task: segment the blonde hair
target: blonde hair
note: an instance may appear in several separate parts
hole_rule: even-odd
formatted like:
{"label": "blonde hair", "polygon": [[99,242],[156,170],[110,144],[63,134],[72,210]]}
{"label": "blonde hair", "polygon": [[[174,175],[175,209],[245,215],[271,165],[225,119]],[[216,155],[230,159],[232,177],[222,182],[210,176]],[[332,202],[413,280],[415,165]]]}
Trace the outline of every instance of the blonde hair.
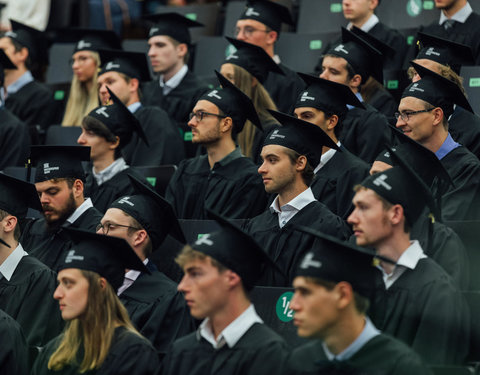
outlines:
{"label": "blonde hair", "polygon": [[99,106],[97,77],[100,65],[100,58],[98,53],[93,51],[88,51],[91,55],[91,56],[95,61],[97,68],[92,80],[90,89],[88,89],[86,83],[80,82],[74,74],[72,81],[69,94],[69,98],[66,107],[65,113],[62,122],[62,126],[80,126],[84,117],[92,110]]}
{"label": "blonde hair", "polygon": [[[92,271],[80,270],[81,274],[87,279],[89,283],[87,308],[83,316],[74,319],[68,322],[60,340],[59,346],[51,356],[48,362],[48,369],[58,371],[69,365],[79,365],[79,373],[82,373],[99,368],[105,360],[111,347],[115,329],[121,325],[131,332],[140,335],[131,322],[126,309],[118,298],[112,286],[107,282],[104,289],[100,284],[100,275]],[[77,356],[82,345],[84,354],[80,364],[77,363]]]}
{"label": "blonde hair", "polygon": [[[438,65],[439,71],[434,71],[439,74],[443,77],[448,79],[453,82],[459,87],[463,94],[467,97],[467,95],[463,85],[463,77],[459,76],[450,66],[437,63]],[[411,66],[407,69],[407,74],[410,80],[412,80],[415,74],[415,69]]]}

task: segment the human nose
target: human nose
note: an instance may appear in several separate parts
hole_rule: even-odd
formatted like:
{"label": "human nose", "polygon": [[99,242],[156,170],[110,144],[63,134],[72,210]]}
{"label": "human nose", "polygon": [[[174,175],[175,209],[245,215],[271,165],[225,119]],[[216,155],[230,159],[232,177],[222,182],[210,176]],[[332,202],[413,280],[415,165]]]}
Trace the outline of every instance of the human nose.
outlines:
{"label": "human nose", "polygon": [[265,174],[267,170],[265,161],[259,166],[258,171],[258,173],[261,174]]}
{"label": "human nose", "polygon": [[59,284],[55,290],[53,296],[54,299],[58,300],[62,298],[63,296],[63,292],[61,287],[60,284]]}
{"label": "human nose", "polygon": [[300,309],[300,305],[298,299],[298,294],[295,292],[290,301],[290,303],[289,307],[294,311],[298,311]]}

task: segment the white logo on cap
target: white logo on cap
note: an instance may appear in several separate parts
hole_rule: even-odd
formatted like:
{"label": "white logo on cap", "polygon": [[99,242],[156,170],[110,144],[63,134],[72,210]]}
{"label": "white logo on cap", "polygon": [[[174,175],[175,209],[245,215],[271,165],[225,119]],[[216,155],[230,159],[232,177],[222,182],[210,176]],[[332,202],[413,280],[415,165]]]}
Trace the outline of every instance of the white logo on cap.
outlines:
{"label": "white logo on cap", "polygon": [[338,52],[342,52],[346,54],[349,54],[349,51],[346,50],[344,45],[342,44],[338,45],[338,46],[334,48],[334,51]]}
{"label": "white logo on cap", "polygon": [[66,260],[65,258],[65,263],[70,263],[74,260],[82,261],[84,260],[84,256],[75,255],[75,250],[70,250],[67,255]]}
{"label": "white logo on cap", "polygon": [[435,51],[434,47],[431,47],[424,53],[429,56],[430,55],[434,55],[438,56],[442,55],[440,53]]}
{"label": "white logo on cap", "polygon": [[307,100],[311,100],[314,101],[316,97],[308,96],[308,91],[305,91],[304,93],[303,91],[300,101],[303,102]]}
{"label": "white logo on cap", "polygon": [[385,182],[385,181],[388,177],[387,175],[383,174],[379,176],[373,181],[374,186],[375,185],[378,186],[382,186],[386,189],[388,190],[392,190],[392,186]]}
{"label": "white logo on cap", "polygon": [[300,268],[305,269],[310,268],[308,267],[321,268],[322,264],[321,262],[313,259],[314,258],[314,254],[312,252],[308,252],[302,261],[300,267]]}
{"label": "white logo on cap", "polygon": [[77,45],[77,49],[81,49],[91,47],[91,43],[89,42],[85,42],[84,40],[80,40]]}
{"label": "white logo on cap", "polygon": [[120,68],[120,64],[116,64],[112,62],[108,62],[105,67],[105,70],[110,70],[116,68]]}
{"label": "white logo on cap", "polygon": [[240,58],[236,55],[234,54],[236,53],[233,53],[229,55],[229,57],[228,55],[226,59],[227,61],[231,59],[236,59]]}
{"label": "white logo on cap", "polygon": [[250,7],[246,10],[245,15],[248,16],[260,16],[260,13],[256,12],[254,8]]}
{"label": "white logo on cap", "polygon": [[210,234],[204,234],[204,235],[197,239],[195,243],[196,245],[200,245],[204,244],[210,246],[214,244],[212,240],[210,240]]}
{"label": "white logo on cap", "polygon": [[414,83],[408,91],[411,92],[417,91],[422,92],[426,91],[425,90],[416,86],[418,86],[418,83]]}
{"label": "white logo on cap", "polygon": [[219,91],[218,90],[214,90],[212,91],[206,96],[210,97],[214,97],[218,99],[222,99],[223,98],[218,95]]}
{"label": "white logo on cap", "polygon": [[269,139],[281,138],[285,138],[285,136],[280,134],[277,133],[279,133],[279,129],[275,129],[270,136]]}
{"label": "white logo on cap", "polygon": [[127,204],[133,207],[134,205],[135,204],[128,200],[131,198],[128,196],[122,198],[117,202],[120,204]]}
{"label": "white logo on cap", "polygon": [[159,31],[159,28],[157,27],[152,27],[149,32],[149,36],[151,36],[155,33]]}
{"label": "white logo on cap", "polygon": [[7,31],[5,34],[5,36],[12,37],[12,38],[16,38],[18,37],[17,33],[16,33],[12,31]]}
{"label": "white logo on cap", "polygon": [[106,112],[107,108],[108,107],[104,106],[99,108],[95,111],[95,113],[100,114],[107,118],[108,118],[111,116]]}
{"label": "white logo on cap", "polygon": [[44,163],[43,166],[44,170],[44,174],[48,174],[52,171],[59,170],[60,168],[58,166],[52,167],[49,166],[49,163]]}

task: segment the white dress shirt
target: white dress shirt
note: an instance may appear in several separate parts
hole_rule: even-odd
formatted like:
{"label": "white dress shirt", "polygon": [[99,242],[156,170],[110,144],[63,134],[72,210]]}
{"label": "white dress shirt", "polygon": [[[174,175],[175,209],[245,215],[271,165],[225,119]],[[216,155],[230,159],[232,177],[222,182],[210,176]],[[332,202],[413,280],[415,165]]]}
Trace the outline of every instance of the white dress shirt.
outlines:
{"label": "white dress shirt", "polygon": [[108,167],[97,173],[95,171],[93,166],[92,171],[94,177],[96,181],[99,186],[103,183],[114,177],[114,176],[128,167],[123,157],[117,159],[110,165]]}
{"label": "white dress shirt", "polygon": [[[117,294],[119,296],[134,283],[141,273],[141,271],[133,270],[128,270],[130,271],[126,272],[122,286],[118,289]],[[145,266],[147,265],[149,261],[147,257],[143,262]]]}
{"label": "white dress shirt", "polygon": [[[359,28],[363,31],[368,33],[379,21],[378,17],[374,14],[372,14],[372,16]],[[352,22],[348,23],[347,28],[349,30],[351,30],[353,26]]]}
{"label": "white dress shirt", "polygon": [[270,206],[270,211],[273,213],[277,213],[279,222],[280,229],[284,227],[299,211],[312,202],[316,200],[310,187],[305,190],[305,191],[298,195],[289,202],[279,208],[278,205],[278,194],[277,196]]}
{"label": "white dress shirt", "polygon": [[[321,155],[320,163],[318,165],[314,170],[314,173],[317,174],[317,173],[321,168],[327,164],[330,159],[334,156],[337,151],[336,149],[330,148],[328,151]],[[340,147],[341,144],[340,141],[336,145]]]}
{"label": "white dress shirt", "polygon": [[0,280],[3,276],[7,281],[11,281],[10,280],[19,263],[24,256],[29,255],[24,250],[20,243],[15,249],[5,260],[0,266]]}
{"label": "white dress shirt", "polygon": [[440,16],[439,23],[440,25],[444,25],[442,24],[449,19],[452,20],[462,23],[464,23],[471,14],[473,11],[469,3],[467,1],[466,5],[453,15],[449,18],[447,18],[443,12],[444,11],[440,12]]}
{"label": "white dress shirt", "polygon": [[75,222],[85,211],[94,206],[90,198],[88,198],[84,200],[84,201],[73,213],[70,217],[65,220],[71,224]]}
{"label": "white dress shirt", "polygon": [[159,81],[160,86],[163,90],[163,95],[167,95],[180,84],[183,79],[187,73],[188,71],[188,67],[187,65],[183,65],[181,69],[171,78],[166,82],[164,82],[164,80],[163,75],[160,76]]}

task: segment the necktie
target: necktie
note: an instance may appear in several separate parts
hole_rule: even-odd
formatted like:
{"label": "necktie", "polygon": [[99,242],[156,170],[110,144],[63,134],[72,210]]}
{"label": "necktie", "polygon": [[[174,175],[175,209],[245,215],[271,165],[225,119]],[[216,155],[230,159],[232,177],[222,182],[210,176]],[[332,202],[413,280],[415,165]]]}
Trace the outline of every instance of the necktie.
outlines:
{"label": "necktie", "polygon": [[453,26],[456,21],[451,19],[447,19],[449,20],[446,20],[443,24],[444,29],[447,30],[448,30],[453,27]]}

